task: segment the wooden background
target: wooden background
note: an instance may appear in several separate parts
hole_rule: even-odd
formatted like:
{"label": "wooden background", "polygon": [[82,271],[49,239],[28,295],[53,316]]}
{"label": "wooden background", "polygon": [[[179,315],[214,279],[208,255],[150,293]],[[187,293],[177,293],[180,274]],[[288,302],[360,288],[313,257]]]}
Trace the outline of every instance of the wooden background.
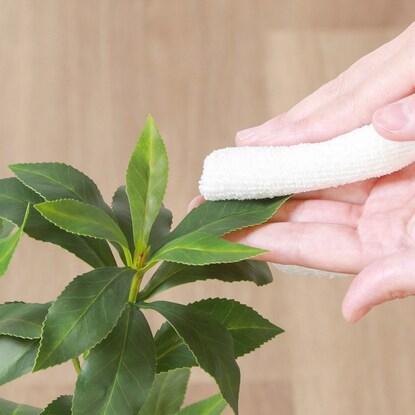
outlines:
{"label": "wooden background", "polygon": [[[167,143],[170,159],[170,177],[166,203],[174,211],[176,222],[184,216],[187,203],[196,193],[203,159],[212,149],[231,145],[236,131],[259,123],[285,109],[344,69],[358,58],[399,33],[415,18],[414,0],[269,0],[188,0],[131,1],[125,0],[0,0],[0,176],[9,176],[7,165],[14,162],[59,161],[73,164],[94,178],[108,200],[122,180],[131,151],[148,111],[153,114]],[[204,283],[178,288],[166,297],[183,302],[211,296],[231,296],[248,303],[286,330],[285,334],[240,361],[243,377],[240,414],[275,415],[370,415],[415,414],[415,305],[413,299],[388,304],[375,310],[355,327],[345,323],[341,315],[341,301],[350,280],[317,280],[276,274],[274,285],[260,289],[247,285]],[[57,248],[25,238],[8,273],[0,282],[0,300],[46,301],[55,297],[72,277],[89,269]],[[26,376],[0,389],[0,397],[41,406],[63,393],[71,393],[75,377],[71,366],[63,365],[47,371]],[[212,381],[200,372],[195,372],[188,401],[216,392]]]}

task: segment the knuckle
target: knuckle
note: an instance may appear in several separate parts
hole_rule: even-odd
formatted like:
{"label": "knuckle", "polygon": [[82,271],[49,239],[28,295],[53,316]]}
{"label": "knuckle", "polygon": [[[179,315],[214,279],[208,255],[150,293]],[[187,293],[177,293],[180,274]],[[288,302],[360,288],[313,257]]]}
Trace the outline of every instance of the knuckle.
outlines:
{"label": "knuckle", "polygon": [[331,99],[338,99],[346,94],[348,82],[348,77],[347,72],[344,72],[339,75],[333,80],[327,83],[326,85],[328,93]]}
{"label": "knuckle", "polygon": [[358,102],[358,98],[355,93],[346,93],[339,98],[339,104],[345,114],[349,115],[351,119],[355,121],[356,126],[358,126],[366,124],[366,121],[363,117],[364,113],[359,107]]}
{"label": "knuckle", "polygon": [[408,297],[409,295],[410,294],[405,291],[394,291],[389,293],[389,298],[392,300],[400,299],[404,299]]}

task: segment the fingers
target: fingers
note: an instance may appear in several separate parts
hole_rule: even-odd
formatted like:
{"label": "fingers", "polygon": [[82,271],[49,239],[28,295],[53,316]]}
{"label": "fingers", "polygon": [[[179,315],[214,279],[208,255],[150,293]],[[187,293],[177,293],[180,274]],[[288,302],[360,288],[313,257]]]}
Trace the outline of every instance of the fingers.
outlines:
{"label": "fingers", "polygon": [[415,95],[413,94],[408,97],[386,106],[376,111],[373,117],[373,124],[379,134],[386,138],[398,141],[415,140]]}
{"label": "fingers", "polygon": [[201,197],[200,195],[196,197],[189,203],[189,204],[187,208],[187,213],[188,213],[193,209],[197,207],[203,203],[204,203],[205,200],[202,195]]}
{"label": "fingers", "polygon": [[315,223],[338,224],[356,228],[363,209],[362,205],[334,201],[320,200],[288,200],[278,210],[268,222],[287,222],[310,223]]}
{"label": "fingers", "polygon": [[336,81],[328,84],[288,112],[276,118],[259,127],[238,133],[237,138],[237,145],[290,145],[305,142],[312,142],[323,141],[361,126],[370,122],[373,114],[377,109],[411,94],[414,89],[412,79],[414,71],[412,60],[413,40],[409,42],[414,36],[414,28],[412,27],[394,41],[363,59],[352,67]]}
{"label": "fingers", "polygon": [[255,259],[283,264],[294,264],[328,271],[350,273],[356,273],[362,269],[363,262],[359,239],[355,230],[343,225],[311,223],[287,223],[269,223],[233,232],[223,237],[228,240],[267,250],[270,252],[260,255]]}
{"label": "fingers", "polygon": [[309,116],[320,108],[345,94],[349,93],[360,84],[363,80],[377,69],[385,64],[397,52],[412,33],[414,25],[398,36],[357,61],[335,79],[327,83],[309,96],[304,99],[290,110],[288,118],[292,121],[299,120]]}
{"label": "fingers", "polygon": [[375,306],[394,299],[407,297],[415,294],[415,251],[407,250],[394,254],[367,266],[354,280],[350,286],[343,302],[343,314],[345,319],[349,322],[353,323],[359,320],[365,315]]}
{"label": "fingers", "polygon": [[300,193],[293,196],[290,200],[299,199],[320,199],[338,201],[357,204],[364,204],[370,194],[372,189],[378,180],[379,179],[371,179],[331,188],[314,191]]}

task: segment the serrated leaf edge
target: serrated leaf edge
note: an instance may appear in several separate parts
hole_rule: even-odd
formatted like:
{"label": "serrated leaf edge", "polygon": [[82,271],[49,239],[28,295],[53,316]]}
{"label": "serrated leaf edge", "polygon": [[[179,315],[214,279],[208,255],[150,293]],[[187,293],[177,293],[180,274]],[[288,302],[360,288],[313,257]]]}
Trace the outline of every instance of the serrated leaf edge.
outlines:
{"label": "serrated leaf edge", "polygon": [[247,228],[258,226],[267,222],[280,208],[284,203],[294,195],[292,194],[285,196],[280,196],[281,200],[280,199],[281,204],[264,220],[257,223],[253,225],[239,227],[235,228],[232,230],[224,233],[218,236],[224,236],[233,232],[243,229],[249,229]]}
{"label": "serrated leaf edge", "polygon": [[[201,367],[198,360],[188,345],[189,349],[195,359],[197,363],[197,367],[199,367],[200,368],[212,378],[214,382],[217,386],[220,392],[220,387],[218,383],[214,377],[209,373],[202,368]],[[167,323],[170,324],[173,329],[182,340],[187,346],[187,344],[173,326],[169,323],[167,319],[166,320]],[[227,403],[232,409],[235,415],[238,411],[238,407],[236,412],[226,400],[224,397],[224,399]],[[157,373],[157,354],[156,356],[156,375]],[[238,366],[237,362],[235,357],[235,362],[240,372],[239,364]],[[135,304],[133,305],[140,309],[139,304]],[[151,310],[156,312],[159,314],[156,310],[152,309]],[[221,325],[221,323],[217,322],[218,321],[214,319],[217,323]],[[208,313],[202,312],[206,315]],[[175,369],[170,369],[173,370],[178,368],[173,368]],[[166,373],[164,372],[159,372],[162,373]],[[239,400],[238,398],[238,402],[239,404]],[[200,311],[202,310],[197,310]],[[225,328],[224,329],[227,331]]]}
{"label": "serrated leaf edge", "polygon": [[[32,369],[32,373],[37,371],[44,370],[50,367],[57,366],[66,362],[59,363],[51,366],[47,366],[34,370],[36,366],[42,345],[43,335],[45,323],[51,308],[55,303],[62,295],[68,286],[76,279],[90,272],[100,269],[106,269],[111,268],[125,270],[131,270],[131,268],[123,267],[100,267],[79,275],[72,279],[63,289],[57,298],[53,301],[52,301],[48,311],[42,324],[41,336],[39,340],[39,346],[38,351],[33,368]],[[125,307],[124,307],[121,312],[116,321],[113,328],[108,332],[106,336],[89,348],[88,350],[91,350],[108,337],[118,323],[119,319],[124,311]],[[72,358],[77,357],[72,355],[67,361]],[[121,275],[121,273],[117,276]]]}
{"label": "serrated leaf edge", "polygon": [[[262,318],[268,323],[272,325],[281,331],[269,339],[260,343],[258,346],[250,351],[244,353],[237,357],[237,359],[238,359],[246,355],[251,353],[260,348],[265,344],[269,342],[274,339],[277,335],[284,334],[285,330],[277,326],[266,318],[264,317],[258,312],[253,308],[249,306],[234,299],[230,299],[219,297],[211,297],[204,299],[193,302],[188,304],[190,306],[204,301],[213,300],[224,300],[239,304],[246,307]],[[229,329],[225,328],[227,331],[231,331]],[[214,318],[213,315],[212,318]]]}
{"label": "serrated leaf edge", "polygon": [[[187,394],[190,381],[191,369],[191,368],[184,367],[182,368],[176,368],[170,369],[166,371],[161,372],[157,372],[157,367],[155,377],[157,377],[157,375],[162,373],[166,373],[166,374],[176,370],[179,370],[184,369],[189,371],[189,376],[187,380],[183,396],[183,398],[180,404],[180,408],[182,406],[185,400]],[[141,408],[139,412],[137,415],[141,415]],[[158,414],[153,414],[156,415],[160,415]],[[139,310],[142,311],[142,309]],[[155,337],[154,335],[153,338]]]}
{"label": "serrated leaf edge", "polygon": [[[47,201],[34,205],[33,205],[40,214],[45,219],[62,230],[68,233],[83,237],[90,238],[98,240],[109,241],[119,244],[119,242],[112,239],[101,238],[90,235],[81,234],[77,232],[68,231],[53,221],[49,219],[40,211],[35,206],[45,203],[54,204],[63,201],[75,201],[83,204],[87,206],[90,206],[97,209],[101,209],[115,224],[120,230],[121,234],[125,237],[124,232],[120,229],[118,224],[113,217],[112,217],[104,210],[94,205],[93,205],[74,199],[63,198],[65,199],[59,199],[51,201]],[[127,244],[126,248],[128,248],[128,243],[126,240]]]}
{"label": "serrated leaf edge", "polygon": [[[277,326],[264,317],[251,307],[245,304],[233,299],[229,299],[221,297],[210,297],[190,303],[186,305],[191,307],[195,304],[206,301],[213,300],[220,300],[218,301],[224,300],[239,304],[248,308],[262,318],[268,323],[279,329],[281,331],[269,339],[260,343],[257,347],[236,357],[236,360],[246,355],[251,353],[260,348],[265,344],[269,342],[274,339],[277,335],[282,334],[286,331],[285,330]],[[171,324],[166,320],[160,327],[156,332],[154,338],[156,338],[158,333],[161,329],[164,324],[169,324],[182,340],[184,344],[186,344],[184,341]],[[210,316],[216,321],[224,327],[226,331],[230,331],[221,323],[208,313],[203,310],[198,309],[195,307],[199,311],[201,311]],[[177,368],[172,368],[168,371],[176,369]],[[198,364],[196,357],[195,359]],[[165,373],[166,371],[160,372]],[[193,353],[191,354],[195,357]],[[189,347],[190,353],[191,351]]]}
{"label": "serrated leaf edge", "polygon": [[15,225],[17,226],[17,230],[12,234],[8,235],[5,239],[13,237],[18,236],[16,243],[11,252],[11,256],[9,261],[0,278],[4,276],[7,272],[8,270],[15,253],[18,246],[22,238],[29,214],[31,207],[31,203],[27,203],[27,206],[24,218],[22,223],[21,226]]}
{"label": "serrated leaf edge", "polygon": [[[40,340],[41,337],[35,337],[21,336],[5,332],[1,332],[3,333],[0,333],[0,336],[4,335],[5,336],[13,337],[14,338],[18,338],[26,340]],[[0,305],[9,304],[40,304],[45,305],[49,303],[43,303],[45,304],[39,303],[27,303],[23,301],[9,301],[11,302],[6,302]],[[46,319],[46,315],[42,323],[42,328],[43,326],[44,320]],[[50,304],[49,308],[51,307],[52,303],[51,301]],[[39,343],[39,348],[40,346],[40,341]]]}
{"label": "serrated leaf edge", "polygon": [[68,397],[72,398],[72,395],[61,395],[59,396],[49,403],[42,411],[39,415],[43,415],[46,410],[57,401],[62,398],[64,397]]}
{"label": "serrated leaf edge", "polygon": [[[199,266],[216,264],[233,263],[241,262],[241,261],[252,258],[258,255],[269,252],[268,250],[253,247],[243,244],[232,242],[229,243],[239,246],[243,246],[243,247],[258,251],[250,255],[245,257],[237,260],[230,260],[210,261],[204,264],[197,264],[180,260],[176,260],[174,261],[170,259],[168,260],[161,259],[160,261],[172,262],[181,264],[186,265],[199,265]],[[195,231],[194,233],[206,234],[218,238],[216,239],[221,239],[221,237],[204,231]],[[153,255],[153,259],[151,257],[149,263],[151,263],[158,251],[162,250],[167,244],[158,249]],[[184,237],[187,237],[194,232],[180,236],[177,240]],[[180,248],[174,248],[170,250],[176,250],[174,249],[180,250]],[[169,243],[175,240],[169,241]]]}
{"label": "serrated leaf edge", "polygon": [[[78,169],[66,163],[58,162],[35,162],[31,163],[19,163],[11,164],[8,166],[10,170],[14,173],[16,178],[24,185],[40,196],[46,201],[48,201],[48,199],[39,192],[30,186],[28,185],[21,179],[17,176],[12,167],[16,166],[39,165],[58,165],[68,167],[73,169],[79,173],[82,176],[93,183],[97,189],[104,203],[105,203],[105,201],[99,188],[95,182],[87,175]],[[77,199],[69,199],[72,200],[79,200]]]}
{"label": "serrated leaf edge", "polygon": [[[166,156],[166,171],[167,175],[165,188],[164,188],[161,200],[163,201],[155,217],[155,220],[161,209],[166,193],[167,189],[170,170],[169,159],[167,149],[164,140],[161,135],[159,129],[152,116],[150,112],[146,119],[144,126],[150,121],[151,121],[155,128],[160,138],[160,140]],[[139,137],[134,146],[134,148],[126,168],[124,177],[126,178],[128,173],[133,156],[138,146],[141,139],[142,131],[145,128],[143,127],[140,132]],[[127,184],[125,184],[126,193],[130,205],[130,198],[127,190],[128,190]],[[137,246],[137,241],[135,240],[134,227],[133,228],[133,233],[134,245]],[[148,192],[146,192],[146,202],[148,201]],[[147,214],[147,209],[148,203],[146,203],[146,210],[145,214]],[[150,233],[148,234],[146,244],[147,244]],[[154,226],[154,220],[152,224]],[[131,216],[133,221],[132,213]],[[131,204],[130,207],[131,210]],[[150,230],[151,233],[151,227]]]}
{"label": "serrated leaf edge", "polygon": [[[191,282],[192,284],[197,283],[202,283],[208,281],[218,281],[227,284],[246,283],[250,283],[254,284],[258,287],[263,287],[272,283],[274,279],[271,272],[271,281],[258,284],[252,280],[242,280],[226,281],[222,279],[215,277],[207,279],[196,280]],[[149,295],[142,297],[140,295],[141,292],[144,292],[146,288],[152,277],[151,277],[140,293],[139,292],[138,299],[144,301],[154,297],[158,294],[168,290],[180,287],[180,285],[175,286],[161,291],[157,291],[155,290]],[[191,264],[181,264],[184,265],[203,266],[214,265],[218,264],[195,265]],[[233,263],[242,262],[246,260],[242,260],[235,262],[230,262]],[[170,278],[174,278],[174,273]],[[162,261],[165,262],[173,262],[171,261]],[[249,261],[249,258],[245,259]],[[188,283],[184,284],[181,285],[190,284]],[[223,263],[225,262],[221,262],[221,264]],[[155,288],[160,286],[160,285]]]}

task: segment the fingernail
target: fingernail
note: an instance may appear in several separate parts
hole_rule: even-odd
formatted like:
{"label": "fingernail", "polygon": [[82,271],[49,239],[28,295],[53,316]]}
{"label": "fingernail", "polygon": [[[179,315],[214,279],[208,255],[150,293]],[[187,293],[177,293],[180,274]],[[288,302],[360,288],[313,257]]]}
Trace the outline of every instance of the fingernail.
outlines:
{"label": "fingernail", "polygon": [[245,140],[252,138],[255,134],[256,128],[249,128],[251,129],[246,129],[238,132],[237,134],[237,138],[242,141]]}
{"label": "fingernail", "polygon": [[391,132],[398,132],[403,130],[409,124],[410,120],[410,115],[408,112],[406,105],[404,101],[399,101],[383,108],[377,111],[375,115],[375,120],[378,125],[384,129]]}

